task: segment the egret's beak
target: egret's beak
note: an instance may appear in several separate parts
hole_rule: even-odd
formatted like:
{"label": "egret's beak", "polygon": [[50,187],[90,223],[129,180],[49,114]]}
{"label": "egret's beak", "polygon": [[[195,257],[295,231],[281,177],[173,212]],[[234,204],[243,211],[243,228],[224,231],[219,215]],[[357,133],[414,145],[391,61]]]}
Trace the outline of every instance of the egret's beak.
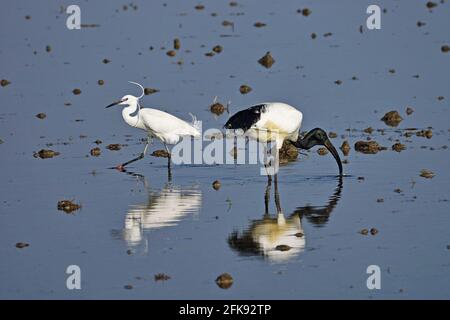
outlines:
{"label": "egret's beak", "polygon": [[324,143],[324,145],[334,157],[338,165],[339,169],[339,175],[341,176],[343,175],[343,171],[342,164],[340,157],[337,151],[329,139],[327,139]]}
{"label": "egret's beak", "polygon": [[107,106],[105,107],[107,108],[117,105],[123,102],[123,100],[119,100],[119,101],[114,102],[110,104]]}

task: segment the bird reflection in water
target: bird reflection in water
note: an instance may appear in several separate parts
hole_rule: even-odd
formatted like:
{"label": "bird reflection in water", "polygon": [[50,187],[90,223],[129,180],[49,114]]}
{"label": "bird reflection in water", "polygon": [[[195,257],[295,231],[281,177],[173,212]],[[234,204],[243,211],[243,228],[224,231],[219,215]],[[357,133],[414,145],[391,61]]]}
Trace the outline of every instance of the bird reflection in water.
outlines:
{"label": "bird reflection in water", "polygon": [[306,242],[305,236],[302,225],[302,221],[304,217],[311,223],[318,226],[324,225],[328,220],[330,215],[337,204],[341,196],[342,186],[342,177],[338,178],[338,184],[325,206],[309,206],[299,207],[290,215],[286,217],[283,212],[280,203],[280,198],[278,190],[278,182],[275,175],[274,187],[276,210],[276,217],[269,214],[269,206],[271,183],[269,182],[266,188],[265,195],[265,212],[262,219],[252,220],[248,228],[242,232],[234,231],[228,236],[228,243],[232,249],[236,250],[239,254],[251,256],[253,255],[265,257],[271,262],[278,263],[287,261],[304,251]]}
{"label": "bird reflection in water", "polygon": [[[121,238],[131,247],[135,247],[144,244],[147,248],[147,240],[144,233],[162,228],[175,226],[184,218],[189,215],[198,214],[202,201],[202,194],[198,186],[176,186],[169,182],[159,191],[150,190],[146,189],[148,193],[148,198],[146,202],[138,204],[130,205],[125,217],[124,227],[121,233]],[[141,178],[142,176],[127,172],[125,173]]]}

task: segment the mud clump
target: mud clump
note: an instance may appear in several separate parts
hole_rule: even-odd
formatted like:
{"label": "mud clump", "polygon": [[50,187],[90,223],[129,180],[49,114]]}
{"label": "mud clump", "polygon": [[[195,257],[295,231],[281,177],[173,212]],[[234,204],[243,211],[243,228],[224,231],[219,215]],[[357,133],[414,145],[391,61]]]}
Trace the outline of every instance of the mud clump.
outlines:
{"label": "mud clump", "polygon": [[170,50],[166,52],[166,55],[170,57],[172,57],[176,56],[176,51],[174,50]]}
{"label": "mud clump", "polygon": [[406,146],[404,144],[400,143],[394,143],[396,144],[392,145],[392,150],[398,152],[400,152],[406,149]]}
{"label": "mud clump", "polygon": [[223,289],[227,289],[231,287],[233,283],[233,279],[231,275],[227,273],[223,273],[217,277],[215,281],[218,286]]}
{"label": "mud clump", "polygon": [[369,231],[370,230],[363,228],[365,229],[360,230],[359,233],[363,235],[368,235]]}
{"label": "mud clump", "polygon": [[408,116],[412,114],[414,111],[415,110],[411,107],[407,107],[406,109],[406,113]]}
{"label": "mud clump", "polygon": [[10,84],[11,82],[5,79],[1,79],[3,80],[0,80],[0,84],[3,88],[4,87]]}
{"label": "mud clump", "polygon": [[44,113],[40,113],[36,114],[36,117],[39,119],[45,119],[46,118],[46,114]]}
{"label": "mud clump", "polygon": [[437,6],[437,3],[430,1],[426,3],[426,7],[429,9],[431,9]]}
{"label": "mud clump", "polygon": [[275,247],[275,250],[281,251],[285,252],[283,251],[288,251],[292,248],[288,245],[279,245]]}
{"label": "mud clump", "polygon": [[422,169],[420,172],[420,176],[424,178],[431,179],[435,176],[435,173],[431,171],[426,169]]}
{"label": "mud clump", "polygon": [[110,60],[105,58],[106,59],[104,59],[101,61],[105,64],[107,64],[111,62]]}
{"label": "mud clump", "polygon": [[166,281],[172,278],[168,275],[163,273],[159,273],[154,275],[154,280],[157,281]]}
{"label": "mud clump", "polygon": [[347,140],[345,140],[342,144],[340,148],[344,156],[347,156],[349,154],[350,150],[350,146]]}
{"label": "mud clump", "polygon": [[149,95],[159,92],[159,90],[157,89],[150,88],[146,87],[145,89],[144,87],[144,93],[145,95]]}
{"label": "mud clump", "polygon": [[397,111],[389,111],[391,112],[387,112],[381,119],[386,125],[393,127],[397,127],[399,124],[403,119]]}
{"label": "mud clump", "polygon": [[151,155],[151,156],[156,157],[167,158],[169,157],[169,153],[165,150],[155,150]]}
{"label": "mud clump", "polygon": [[19,248],[20,249],[28,247],[29,245],[28,243],[20,242],[19,242],[15,244],[16,248]]}
{"label": "mud clump", "polygon": [[100,80],[102,79],[98,80],[97,84],[98,82],[98,86],[99,84],[100,86],[104,85],[104,80]]}
{"label": "mud clump", "polygon": [[261,22],[256,22],[255,24],[254,22],[254,27],[259,28],[264,27],[267,25],[265,23]]}
{"label": "mud clump", "polygon": [[132,290],[133,288],[133,286],[129,284],[128,284],[124,286],[124,289],[128,290]]}
{"label": "mud clump", "polygon": [[197,4],[194,8],[199,11],[206,9],[205,8],[205,6],[200,4],[198,6]]}
{"label": "mud clump", "polygon": [[441,47],[441,51],[444,53],[448,53],[450,50],[450,46],[446,45],[444,45]]}
{"label": "mud clump", "polygon": [[305,8],[303,9],[298,9],[297,12],[302,14],[302,15],[306,17],[310,15],[312,12],[309,8]]}
{"label": "mud clump", "polygon": [[246,94],[252,91],[252,88],[250,86],[246,85],[241,85],[239,89],[240,93],[242,94]]}
{"label": "mud clump", "polygon": [[373,235],[373,236],[377,234],[378,234],[379,231],[375,228],[371,228],[370,231],[371,235]]}
{"label": "mud clump", "polygon": [[416,132],[416,136],[420,137],[424,137],[428,139],[431,139],[433,135],[433,133],[431,129],[427,129],[429,130],[423,130]]}
{"label": "mud clump", "polygon": [[101,149],[98,147],[96,147],[90,150],[91,157],[92,156],[97,157],[101,155]]}
{"label": "mud clump", "polygon": [[280,163],[285,163],[296,160],[298,156],[298,150],[292,143],[287,140],[286,139],[283,143],[282,147],[279,151],[279,157]]}
{"label": "mud clump", "polygon": [[223,47],[219,45],[217,45],[213,47],[212,50],[213,52],[217,53],[221,53],[223,51]]}
{"label": "mud clump", "polygon": [[60,155],[60,153],[49,149],[42,149],[39,151],[34,153],[33,156],[36,158],[46,159],[55,157],[56,156]]}
{"label": "mud clump", "polygon": [[375,154],[380,151],[386,149],[385,147],[381,147],[376,141],[357,141],[354,146],[355,150],[362,153],[369,154]]}
{"label": "mud clump", "polygon": [[365,129],[362,131],[369,134],[372,134],[373,130],[373,128],[371,127],[369,127]]}
{"label": "mud clump", "polygon": [[328,148],[322,147],[320,147],[317,151],[317,153],[321,156],[323,156],[329,153],[327,149]]}
{"label": "mud clump", "polygon": [[74,95],[78,95],[81,94],[81,90],[77,88],[75,90],[74,88],[72,92]]}
{"label": "mud clump", "polygon": [[340,85],[342,84],[342,80],[338,80],[334,81],[335,84]]}
{"label": "mud clump", "polygon": [[333,138],[331,139],[336,138],[337,138],[337,133],[333,132],[329,132],[328,134],[329,138]]}
{"label": "mud clump", "polygon": [[221,183],[217,180],[215,180],[212,184],[213,189],[217,191],[218,190],[221,188]]}
{"label": "mud clump", "polygon": [[275,63],[275,59],[272,56],[270,52],[267,52],[263,57],[258,60],[258,63],[265,67],[266,68],[271,68],[271,66]]}
{"label": "mud clump", "polygon": [[68,214],[80,209],[81,207],[81,205],[71,202],[73,201],[67,200],[62,200],[57,202],[57,209],[61,211],[63,211]]}
{"label": "mud clump", "polygon": [[175,39],[174,40],[173,46],[175,50],[179,50],[181,48],[181,44],[180,39],[177,38]]}
{"label": "mud clump", "polygon": [[121,144],[110,144],[106,146],[107,149],[112,151],[116,151],[121,150],[122,146]]}
{"label": "mud clump", "polygon": [[223,114],[226,109],[225,106],[220,103],[216,102],[211,105],[210,108],[211,113],[215,114],[219,116],[219,115]]}

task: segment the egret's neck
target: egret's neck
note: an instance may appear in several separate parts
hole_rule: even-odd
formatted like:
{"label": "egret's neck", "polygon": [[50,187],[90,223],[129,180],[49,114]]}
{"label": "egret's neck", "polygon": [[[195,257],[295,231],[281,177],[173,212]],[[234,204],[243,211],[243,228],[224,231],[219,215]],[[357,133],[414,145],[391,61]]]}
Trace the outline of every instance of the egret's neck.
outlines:
{"label": "egret's neck", "polygon": [[139,117],[139,110],[137,101],[130,101],[129,105],[122,110],[122,115],[126,123],[133,127],[139,127],[141,120]]}

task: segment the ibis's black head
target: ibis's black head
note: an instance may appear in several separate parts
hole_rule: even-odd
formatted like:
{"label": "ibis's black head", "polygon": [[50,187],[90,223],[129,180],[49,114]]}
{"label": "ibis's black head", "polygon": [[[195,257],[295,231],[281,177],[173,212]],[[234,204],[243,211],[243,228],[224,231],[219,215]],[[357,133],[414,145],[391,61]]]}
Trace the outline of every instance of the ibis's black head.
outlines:
{"label": "ibis's black head", "polygon": [[343,173],[342,164],[339,155],[336,149],[331,142],[326,133],[323,129],[319,128],[315,128],[307,133],[303,138],[299,138],[294,144],[296,147],[307,150],[317,145],[324,146],[328,149],[335,159],[338,165],[339,169],[339,174],[341,177]]}

